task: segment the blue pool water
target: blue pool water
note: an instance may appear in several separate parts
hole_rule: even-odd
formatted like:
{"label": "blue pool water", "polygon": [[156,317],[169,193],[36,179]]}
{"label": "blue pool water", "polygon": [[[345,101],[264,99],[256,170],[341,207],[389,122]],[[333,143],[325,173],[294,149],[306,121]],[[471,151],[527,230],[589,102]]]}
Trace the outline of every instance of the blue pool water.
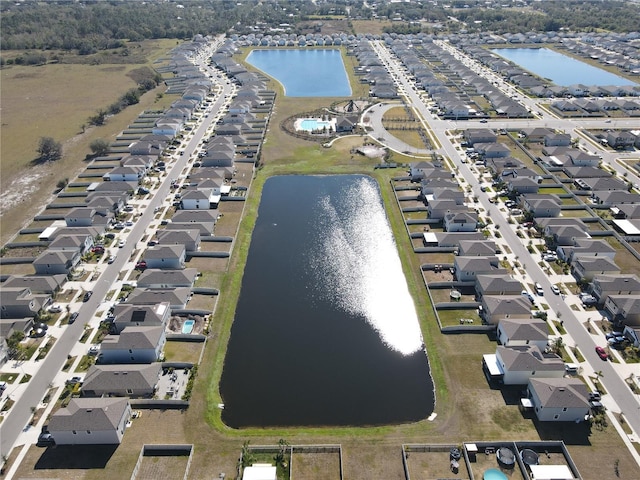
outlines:
{"label": "blue pool water", "polygon": [[494,469],[489,469],[484,472],[483,476],[483,480],[507,480],[508,477],[502,472],[500,470]]}
{"label": "blue pool water", "polygon": [[329,122],[323,121],[315,119],[306,119],[301,122],[300,127],[301,130],[307,131],[312,132],[310,131],[320,130],[324,127],[329,128],[332,124]]}
{"label": "blue pool water", "polygon": [[494,53],[503,57],[540,77],[549,79],[555,84],[561,86],[567,86],[575,84],[583,84],[589,86],[598,86],[613,85],[618,86],[635,85],[635,83],[624,78],[557,52],[546,48],[503,48],[490,50]]}
{"label": "blue pool water", "polygon": [[281,83],[285,91],[285,96],[296,97],[338,97],[351,96],[352,92],[340,51],[336,49],[279,49],[275,50],[253,50],[246,59],[249,64],[261,70]]}
{"label": "blue pool water", "polygon": [[185,334],[191,334],[195,324],[195,320],[189,320],[185,321],[182,327],[182,333]]}

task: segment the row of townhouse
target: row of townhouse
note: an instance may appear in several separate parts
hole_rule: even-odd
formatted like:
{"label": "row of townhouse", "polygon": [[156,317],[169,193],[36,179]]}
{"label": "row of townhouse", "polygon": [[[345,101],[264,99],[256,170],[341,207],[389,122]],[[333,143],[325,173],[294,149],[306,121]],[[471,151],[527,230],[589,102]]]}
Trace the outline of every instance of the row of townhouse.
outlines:
{"label": "row of townhouse", "polygon": [[[147,269],[139,279],[140,294],[130,296],[128,302],[115,305],[110,316],[110,331],[100,344],[98,362],[89,368],[82,385],[80,398],[72,398],[67,406],[56,411],[49,420],[47,427],[56,444],[117,444],[121,442],[132,414],[129,398],[150,398],[154,396],[162,373],[162,366],[159,362],[166,342],[166,329],[171,317],[172,308],[184,308],[198,271],[183,268],[187,250],[193,251],[199,248],[201,228],[184,229],[179,221],[175,227],[168,226],[158,238],[158,253],[148,259],[150,265],[158,267]],[[156,121],[154,138],[144,137],[130,145],[129,154],[122,159],[122,167],[135,163],[140,172],[167,146],[163,138],[173,139],[206,96],[209,87],[189,86],[190,80],[185,80],[182,99],[174,103],[161,119]],[[174,49],[171,65],[177,76],[201,83],[204,77],[193,70],[188,57],[207,44],[201,39]],[[136,180],[117,176],[127,172],[115,168],[106,179],[105,185],[126,184],[135,189]],[[132,191],[124,188],[114,204],[114,214],[123,207]],[[205,227],[212,235],[215,220]],[[196,219],[185,218],[186,222],[195,227]],[[149,292],[156,293],[148,302],[144,295]],[[102,189],[96,188],[94,195],[104,195]]]}
{"label": "row of townhouse", "polygon": [[[536,316],[524,285],[510,275],[501,265],[497,255],[499,248],[493,240],[485,239],[483,235],[474,228],[466,231],[424,232],[424,246],[454,247],[455,254],[453,268],[455,280],[474,286],[480,313],[483,323],[495,326],[498,343],[495,353],[483,356],[483,370],[489,379],[507,385],[526,385],[528,394],[524,401],[531,407],[540,421],[568,421],[583,420],[590,412],[588,391],[577,379],[565,378],[565,364],[559,356],[548,352],[548,329],[546,321]],[[414,182],[421,181],[421,194],[431,212],[441,219],[446,227],[446,214],[441,215],[441,210],[465,206],[464,192],[459,192],[448,172],[429,162],[419,162],[411,165],[409,173]],[[475,132],[480,140],[490,139],[487,132]],[[466,132],[469,139],[474,143],[474,132]],[[536,207],[535,197],[529,197],[532,208]]]}

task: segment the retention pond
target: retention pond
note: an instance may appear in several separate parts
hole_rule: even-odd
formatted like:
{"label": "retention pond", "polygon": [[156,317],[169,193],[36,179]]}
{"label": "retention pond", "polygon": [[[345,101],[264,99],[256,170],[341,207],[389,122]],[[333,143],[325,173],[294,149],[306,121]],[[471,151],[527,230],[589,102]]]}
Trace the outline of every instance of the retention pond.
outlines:
{"label": "retention pond", "polygon": [[265,183],[255,228],[253,234],[220,386],[224,403],[223,422],[234,428],[254,426],[358,426],[392,424],[416,421],[428,417],[434,409],[434,390],[414,303],[410,295],[376,182],[369,177],[356,175],[334,176],[287,176],[270,178]]}

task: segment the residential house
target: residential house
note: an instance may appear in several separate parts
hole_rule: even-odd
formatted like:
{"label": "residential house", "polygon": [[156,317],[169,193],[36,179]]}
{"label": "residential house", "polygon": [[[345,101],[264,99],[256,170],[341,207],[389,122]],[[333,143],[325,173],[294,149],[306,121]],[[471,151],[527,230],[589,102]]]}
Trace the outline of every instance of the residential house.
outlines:
{"label": "residential house", "polygon": [[[564,222],[556,224],[551,223],[543,226],[544,235],[551,238],[553,242],[556,246],[561,246],[565,245],[569,246],[575,244],[576,239],[583,238],[591,238],[589,234],[585,231],[586,227],[583,222],[579,221],[575,222]],[[568,220],[578,220],[576,219],[565,219]]]}
{"label": "residential house", "polygon": [[57,445],[115,444],[121,443],[126,427],[131,417],[131,408],[127,399],[115,398],[71,398],[68,405],[56,411],[49,420],[48,429]]}
{"label": "residential house", "polygon": [[534,128],[524,128],[519,131],[519,136],[526,139],[527,141],[532,142],[538,143],[543,142],[546,136],[554,134],[554,130],[544,127],[536,127]]}
{"label": "residential house", "polygon": [[592,166],[565,166],[563,169],[564,172],[568,177],[576,179],[599,178],[607,178],[612,176],[612,174],[600,168]]}
{"label": "residential house", "polygon": [[120,303],[116,304],[114,308],[110,331],[114,334],[120,334],[126,327],[137,326],[160,326],[164,328],[168,325],[171,315],[171,308],[169,302],[165,301],[161,301],[153,304],[136,304]]}
{"label": "residential house", "polygon": [[478,222],[478,215],[476,212],[468,211],[458,211],[456,212],[450,212],[444,215],[444,229],[448,232],[472,232],[476,230]]}
{"label": "residential house", "polygon": [[539,318],[532,318],[527,320],[506,318],[499,321],[496,333],[498,343],[507,347],[535,345],[540,351],[544,351],[548,345],[548,327],[546,321]]}
{"label": "residential house", "polygon": [[[213,221],[214,225],[218,218],[218,213],[213,211],[205,210],[199,211],[179,211],[174,214],[172,218],[172,222],[181,223],[208,223]],[[197,228],[197,225],[192,225],[192,228]]]}
{"label": "residential house", "polygon": [[485,159],[494,158],[508,158],[511,154],[511,150],[505,145],[501,143],[475,143],[474,146],[474,150],[481,156]]}
{"label": "residential house", "polygon": [[589,397],[589,390],[587,386],[582,380],[575,378],[530,378],[527,388],[527,392],[539,421],[553,421],[578,422],[586,420],[590,412]]}
{"label": "residential house", "polygon": [[99,363],[104,364],[130,364],[150,363],[155,362],[161,358],[164,346],[166,342],[165,331],[164,327],[160,326],[128,326],[118,335],[109,334],[105,336],[101,344],[99,357]]}
{"label": "residential house", "polygon": [[577,166],[583,166],[598,167],[601,160],[599,156],[590,154],[581,150],[572,148],[566,151],[566,155],[568,156],[570,160],[572,165]]}
{"label": "residential house", "polygon": [[152,398],[156,392],[160,374],[162,370],[162,363],[156,362],[149,364],[115,365],[91,365],[84,379],[81,390],[82,397],[118,397],[141,398]]}
{"label": "residential house", "polygon": [[39,310],[51,301],[51,296],[47,294],[36,295],[27,287],[9,288],[3,287],[0,291],[0,318],[5,319],[18,319],[28,317],[35,317]]}
{"label": "residential house", "polygon": [[513,176],[507,180],[506,185],[509,192],[517,194],[537,194],[540,186],[538,181],[536,179],[529,177]]}
{"label": "residential house", "polygon": [[596,299],[599,305],[603,305],[610,295],[624,295],[629,296],[636,295],[640,295],[640,278],[635,274],[625,274],[611,275],[606,274],[602,275],[594,275],[590,289],[591,293]]}
{"label": "residential house", "polygon": [[636,204],[640,203],[640,194],[630,192],[626,190],[618,190],[616,191],[596,191],[592,192],[591,197],[593,201],[599,204],[605,204],[614,205],[619,208],[621,205],[632,204]]}
{"label": "residential house", "polygon": [[78,207],[76,208],[72,208],[65,216],[65,222],[68,227],[88,227],[96,225],[106,225],[110,222],[112,215],[100,212],[92,208],[84,207]]}
{"label": "residential house", "polygon": [[34,324],[34,317],[27,317],[25,318],[0,318],[0,342],[4,339],[9,339],[14,332],[19,332],[27,336]]}
{"label": "residential house", "polygon": [[146,263],[146,267],[150,269],[180,269],[184,268],[186,257],[186,249],[184,245],[158,245],[147,249],[144,253],[143,259]]}
{"label": "residential house", "polygon": [[12,275],[8,277],[6,281],[2,283],[2,289],[21,289],[28,288],[33,294],[46,294],[53,295],[60,291],[66,280],[66,276],[61,274],[57,275]]}
{"label": "residential house", "polygon": [[[565,372],[565,366],[562,358],[554,354],[549,354],[545,353],[535,345],[531,345],[524,346],[507,347],[501,345],[497,346],[494,359],[495,365],[501,373],[500,378],[501,382],[507,385],[527,385],[531,377],[542,378],[562,378]],[[489,362],[493,359],[489,356],[484,355],[483,362]]]}
{"label": "residential house", "polygon": [[480,274],[476,276],[476,283],[475,287],[478,297],[482,297],[486,295],[501,296],[509,296],[520,295],[522,290],[522,284],[517,280],[502,274]]}
{"label": "residential house", "polygon": [[93,240],[90,236],[60,235],[53,239],[49,245],[48,249],[53,251],[57,250],[73,252],[79,252],[81,255],[89,250],[93,245]]}
{"label": "residential house", "polygon": [[181,270],[168,270],[146,269],[140,276],[137,281],[138,288],[161,288],[184,287],[192,288],[198,275],[197,269],[193,268],[186,268]]}
{"label": "residential house", "polygon": [[454,259],[454,270],[457,281],[466,281],[475,282],[478,274],[498,274],[506,271],[499,266],[499,261],[496,256],[482,257],[474,256],[470,257],[466,256],[456,256]]}
{"label": "residential house", "polygon": [[465,256],[491,256],[497,254],[497,246],[494,241],[490,240],[479,241],[471,240],[460,240],[456,255]]}
{"label": "residential house", "polygon": [[611,176],[607,177],[589,178],[580,179],[581,184],[579,185],[582,189],[595,191],[616,190],[626,190],[629,186],[624,182],[616,178]]}
{"label": "residential house", "polygon": [[214,189],[193,189],[187,191],[181,195],[180,201],[180,205],[183,210],[206,210],[216,206],[218,204],[220,196],[214,194]]}
{"label": "residential house", "polygon": [[461,240],[481,241],[485,239],[484,235],[480,232],[423,232],[423,242],[425,246],[452,247],[458,247]]}
{"label": "residential house", "polygon": [[533,194],[525,194],[522,200],[523,210],[527,211],[534,217],[556,217],[560,216],[561,210],[561,201],[556,195],[548,194],[541,195]]}
{"label": "residential house", "polygon": [[457,212],[464,212],[468,211],[468,207],[458,204],[455,199],[450,199],[434,200],[436,199],[429,201],[427,209],[428,214],[426,218],[437,220],[443,220],[447,214]]}
{"label": "residential house", "polygon": [[485,128],[472,128],[464,130],[463,134],[465,142],[472,146],[475,146],[475,144],[496,143],[497,141],[497,136],[492,130]]}
{"label": "residential house", "polygon": [[604,274],[615,275],[620,274],[620,269],[617,265],[611,258],[604,256],[593,256],[586,255],[574,257],[571,267],[571,273],[578,281],[591,282],[595,275],[600,275]]}
{"label": "residential house", "polygon": [[616,251],[609,243],[602,239],[582,238],[575,238],[573,246],[558,246],[557,251],[558,257],[562,260],[572,265],[574,259],[583,256],[605,256],[613,260],[615,259]]}
{"label": "residential house", "polygon": [[615,149],[619,149],[632,148],[636,140],[636,136],[632,133],[627,131],[611,131],[606,134],[606,139],[609,146]]}
{"label": "residential house", "polygon": [[37,275],[69,274],[79,263],[81,259],[81,256],[79,252],[45,250],[34,260],[32,264]]}
{"label": "residential house", "polygon": [[201,239],[199,230],[192,228],[191,229],[181,230],[172,230],[166,229],[158,230],[156,234],[159,245],[184,245],[185,249],[187,253],[198,251],[200,247]]}
{"label": "residential house", "polygon": [[543,142],[545,146],[571,146],[571,135],[562,133],[547,133],[543,138]]}
{"label": "residential house", "polygon": [[115,167],[110,171],[103,175],[103,180],[108,181],[115,181],[138,182],[142,180],[146,175],[147,169],[143,167],[135,166],[137,167],[129,166],[121,166],[119,167]]}
{"label": "residential house", "polygon": [[604,308],[609,314],[612,322],[616,324],[621,324],[636,327],[640,327],[640,294],[624,295],[610,294],[604,302]]}
{"label": "residential house", "polygon": [[531,319],[531,304],[528,298],[519,293],[515,295],[483,295],[481,301],[482,305],[480,315],[485,323],[492,325],[497,325],[499,321],[506,318],[527,320]]}
{"label": "residential house", "polygon": [[190,288],[182,287],[176,287],[174,288],[136,288],[129,296],[127,300],[127,304],[138,305],[147,305],[162,302],[168,302],[172,310],[181,310],[186,308],[188,302],[191,297],[192,293]]}

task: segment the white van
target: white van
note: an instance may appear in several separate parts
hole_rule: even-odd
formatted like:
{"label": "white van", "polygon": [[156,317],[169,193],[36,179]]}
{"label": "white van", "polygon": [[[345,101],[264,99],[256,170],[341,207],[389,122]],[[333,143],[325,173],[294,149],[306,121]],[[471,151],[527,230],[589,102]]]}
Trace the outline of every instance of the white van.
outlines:
{"label": "white van", "polygon": [[534,287],[537,294],[537,295],[542,296],[544,295],[544,291],[542,285],[536,282]]}

